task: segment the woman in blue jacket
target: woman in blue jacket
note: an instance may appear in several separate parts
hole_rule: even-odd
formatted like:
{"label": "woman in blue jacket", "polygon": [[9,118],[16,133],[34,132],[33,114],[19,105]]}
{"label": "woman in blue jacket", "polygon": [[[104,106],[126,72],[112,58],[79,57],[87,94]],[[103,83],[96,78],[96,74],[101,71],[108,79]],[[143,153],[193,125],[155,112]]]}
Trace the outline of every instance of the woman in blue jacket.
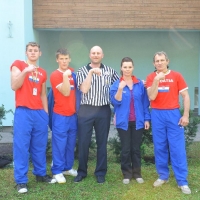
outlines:
{"label": "woman in blue jacket", "polygon": [[121,62],[121,73],[122,75],[119,81],[114,82],[110,89],[110,94],[111,102],[114,107],[116,125],[119,135],[121,143],[121,169],[124,177],[123,182],[125,184],[129,184],[132,177],[139,183],[143,183],[144,181],[141,174],[141,154],[140,149],[142,140],[142,136],[144,129],[149,129],[150,125],[149,101],[147,95],[145,87],[141,80],[132,75],[134,68],[133,60],[128,57],[124,57]]}

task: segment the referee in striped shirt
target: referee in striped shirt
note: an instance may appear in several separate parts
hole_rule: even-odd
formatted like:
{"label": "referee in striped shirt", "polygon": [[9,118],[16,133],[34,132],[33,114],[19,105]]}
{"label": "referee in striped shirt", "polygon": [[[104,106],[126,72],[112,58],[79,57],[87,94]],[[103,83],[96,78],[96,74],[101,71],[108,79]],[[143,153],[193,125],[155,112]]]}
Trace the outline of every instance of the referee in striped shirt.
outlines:
{"label": "referee in striped shirt", "polygon": [[97,147],[97,159],[96,168],[94,173],[97,179],[97,183],[104,183],[107,170],[107,141],[110,125],[111,114],[109,94],[110,87],[115,81],[119,79],[117,72],[113,69],[101,63],[104,55],[102,50],[100,46],[95,46],[91,48],[89,56],[91,61],[89,64],[81,68],[77,72],[77,84],[78,88],[82,91],[81,104],[78,114],[78,145],[79,153],[78,157],[79,161],[78,174],[76,178],[75,176],[74,182],[79,182],[83,180],[87,175],[87,165],[88,159],[89,147],[91,140],[93,129],[94,127],[95,132]]}

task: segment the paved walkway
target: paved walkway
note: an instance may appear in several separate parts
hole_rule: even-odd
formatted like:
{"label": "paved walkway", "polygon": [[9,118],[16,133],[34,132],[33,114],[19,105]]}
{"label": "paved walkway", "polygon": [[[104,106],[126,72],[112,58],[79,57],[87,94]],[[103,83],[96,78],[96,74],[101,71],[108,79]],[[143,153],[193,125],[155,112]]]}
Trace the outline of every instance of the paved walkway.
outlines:
{"label": "paved walkway", "polygon": [[[0,138],[0,143],[11,143],[13,142],[13,138],[12,129],[9,127],[5,127],[3,130],[3,132],[0,132],[0,136],[3,136],[1,137]],[[117,131],[114,126],[115,125],[111,125],[109,134],[109,138],[112,137],[114,137]],[[51,132],[49,132],[49,138],[51,138]]]}
{"label": "paved walkway", "polygon": [[[2,137],[0,139],[0,143],[11,143],[13,142],[13,138],[12,129],[10,128],[6,128],[8,127],[4,128],[3,132],[0,132],[0,134]],[[115,125],[111,125],[109,134],[109,138],[111,138],[115,136],[117,132],[117,131],[114,126]],[[194,137],[194,141],[200,141],[200,125],[198,125],[198,131],[195,138]],[[51,138],[51,132],[49,132],[49,138]]]}

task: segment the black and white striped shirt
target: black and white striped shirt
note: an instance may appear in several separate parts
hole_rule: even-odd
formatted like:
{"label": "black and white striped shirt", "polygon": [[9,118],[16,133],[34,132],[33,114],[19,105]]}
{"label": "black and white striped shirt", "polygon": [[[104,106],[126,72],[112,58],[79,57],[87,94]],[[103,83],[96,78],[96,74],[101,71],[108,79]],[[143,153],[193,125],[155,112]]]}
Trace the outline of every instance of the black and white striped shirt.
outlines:
{"label": "black and white striped shirt", "polygon": [[[95,74],[93,74],[91,84],[91,86],[89,90],[86,94],[82,93],[81,100],[81,105],[87,104],[88,105],[97,106],[101,106],[110,104],[110,100],[109,95],[110,86],[117,80],[119,79],[119,77],[116,71],[113,69],[105,65],[101,64],[100,68],[102,73],[101,72],[101,76],[99,76]],[[77,85],[80,90],[80,86],[87,76],[90,69],[92,69],[89,64],[88,65],[80,68],[77,72],[76,78],[77,80]]]}

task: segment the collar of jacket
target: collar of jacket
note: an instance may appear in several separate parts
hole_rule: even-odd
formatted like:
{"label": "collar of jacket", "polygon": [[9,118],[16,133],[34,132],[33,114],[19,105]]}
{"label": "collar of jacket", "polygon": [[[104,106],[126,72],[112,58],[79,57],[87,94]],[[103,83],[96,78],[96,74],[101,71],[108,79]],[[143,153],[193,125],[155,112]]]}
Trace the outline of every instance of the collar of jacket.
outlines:
{"label": "collar of jacket", "polygon": [[[139,82],[139,81],[134,75],[132,76],[131,76],[134,84]],[[120,78],[120,83],[123,79],[124,80],[122,76]]]}

